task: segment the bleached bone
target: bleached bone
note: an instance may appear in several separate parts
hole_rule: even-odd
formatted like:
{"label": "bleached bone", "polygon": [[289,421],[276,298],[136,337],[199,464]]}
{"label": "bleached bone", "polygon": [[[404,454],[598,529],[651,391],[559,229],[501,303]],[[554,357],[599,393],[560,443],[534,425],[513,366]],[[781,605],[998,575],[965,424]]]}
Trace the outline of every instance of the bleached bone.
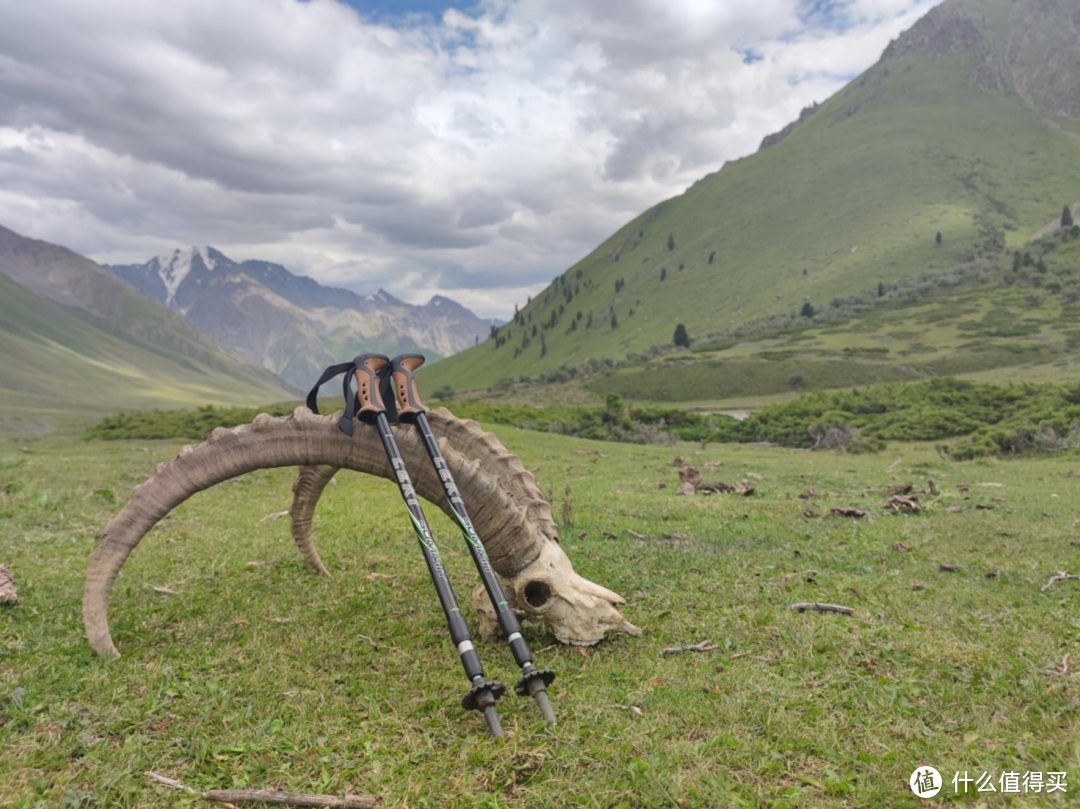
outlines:
{"label": "bleached bone", "polygon": [[[128,555],[154,525],[190,496],[223,481],[260,469],[290,466],[304,467],[294,485],[292,533],[307,562],[324,576],[328,572],[315,551],[310,525],[319,494],[339,468],[387,477],[392,474],[375,430],[360,430],[352,439],[336,429],[341,413],[322,417],[301,406],[290,417],[276,418],[262,413],[250,424],[231,429],[217,428],[205,443],[183,447],[175,460],[160,465],[155,475],[134,490],[130,501],[102,532],[90,562],[83,598],[84,621],[90,643],[96,654],[119,657],[108,626],[108,603],[113,584]],[[528,617],[550,626],[560,640],[584,645],[596,643],[610,630],[641,634],[616,608],[626,602],[619,596],[576,575],[557,542],[557,529],[532,477],[494,436],[442,409],[431,412],[432,428],[436,430],[447,464],[469,506],[474,525],[495,570],[504,581],[512,606]],[[450,508],[415,429],[395,429],[396,439],[420,495],[446,511]]]}

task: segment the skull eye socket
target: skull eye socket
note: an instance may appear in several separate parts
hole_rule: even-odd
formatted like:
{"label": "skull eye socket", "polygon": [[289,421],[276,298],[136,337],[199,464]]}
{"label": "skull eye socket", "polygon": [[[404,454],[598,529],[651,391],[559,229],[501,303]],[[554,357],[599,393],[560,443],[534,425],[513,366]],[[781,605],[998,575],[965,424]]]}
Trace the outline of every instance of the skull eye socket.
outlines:
{"label": "skull eye socket", "polygon": [[549,585],[539,580],[535,580],[528,583],[524,590],[524,597],[529,606],[535,609],[539,609],[548,605],[552,598],[552,593]]}

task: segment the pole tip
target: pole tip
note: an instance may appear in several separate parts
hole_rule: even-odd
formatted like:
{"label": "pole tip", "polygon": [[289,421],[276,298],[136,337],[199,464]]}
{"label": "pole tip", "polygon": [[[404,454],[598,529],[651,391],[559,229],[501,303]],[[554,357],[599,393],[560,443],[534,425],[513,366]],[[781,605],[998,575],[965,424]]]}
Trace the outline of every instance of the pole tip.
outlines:
{"label": "pole tip", "polygon": [[557,724],[557,720],[545,690],[539,690],[534,693],[533,696],[541,711],[543,718],[551,725]]}
{"label": "pole tip", "polygon": [[500,740],[505,739],[504,733],[498,716],[494,706],[488,706],[483,712],[492,736]]}

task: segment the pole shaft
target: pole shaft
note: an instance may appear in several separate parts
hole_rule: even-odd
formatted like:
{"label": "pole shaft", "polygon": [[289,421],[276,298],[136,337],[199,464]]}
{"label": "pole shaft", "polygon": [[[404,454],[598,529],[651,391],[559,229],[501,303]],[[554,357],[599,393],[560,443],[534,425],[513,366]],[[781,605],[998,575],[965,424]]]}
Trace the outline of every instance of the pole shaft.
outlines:
{"label": "pole shaft", "polygon": [[379,413],[376,419],[376,426],[398,483],[400,492],[405,503],[416,535],[445,615],[452,641],[457,648],[467,677],[473,682],[484,677],[484,670],[473,647],[468,627],[460,612],[458,604],[419,502],[385,414]]}
{"label": "pole shaft", "polygon": [[518,665],[523,668],[532,666],[532,655],[521,634],[519,621],[508,603],[473,524],[424,413],[417,413],[415,419],[428,453],[431,458],[474,562],[480,574],[484,587],[495,610],[500,627],[507,638],[513,655]]}

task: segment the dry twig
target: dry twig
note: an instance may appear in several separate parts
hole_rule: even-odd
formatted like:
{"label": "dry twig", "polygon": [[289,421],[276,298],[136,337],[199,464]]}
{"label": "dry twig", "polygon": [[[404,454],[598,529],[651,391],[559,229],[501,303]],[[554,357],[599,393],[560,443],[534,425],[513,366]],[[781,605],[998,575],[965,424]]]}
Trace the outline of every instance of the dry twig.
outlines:
{"label": "dry twig", "polygon": [[321,807],[325,809],[369,809],[378,805],[378,798],[367,795],[354,795],[336,796],[290,793],[273,790],[210,790],[203,793],[186,786],[177,780],[151,771],[144,774],[151,780],[166,787],[201,797],[205,800],[230,805],[241,803],[260,803],[299,807]]}
{"label": "dry twig", "polygon": [[1068,676],[1070,672],[1069,662],[1070,654],[1065,654],[1062,659],[1061,663],[1049,669],[1046,673],[1053,676]]}
{"label": "dry twig", "polygon": [[277,520],[284,517],[288,516],[290,512],[286,510],[286,511],[277,512],[269,514],[265,516],[256,523],[256,526],[260,525],[268,520]]}
{"label": "dry twig", "polygon": [[791,609],[800,612],[810,611],[823,612],[833,612],[845,615],[853,615],[854,609],[849,607],[838,605],[823,603],[797,603],[791,605]]}
{"label": "dry twig", "polygon": [[662,655],[666,656],[668,655],[689,652],[705,652],[717,649],[719,645],[711,643],[711,640],[705,640],[697,644],[679,646],[666,648],[662,650]]}
{"label": "dry twig", "polygon": [[1080,574],[1069,574],[1064,571],[1058,571],[1055,575],[1050,578],[1047,583],[1039,589],[1044,592],[1051,588],[1051,587],[1060,582],[1072,579],[1080,580]]}

